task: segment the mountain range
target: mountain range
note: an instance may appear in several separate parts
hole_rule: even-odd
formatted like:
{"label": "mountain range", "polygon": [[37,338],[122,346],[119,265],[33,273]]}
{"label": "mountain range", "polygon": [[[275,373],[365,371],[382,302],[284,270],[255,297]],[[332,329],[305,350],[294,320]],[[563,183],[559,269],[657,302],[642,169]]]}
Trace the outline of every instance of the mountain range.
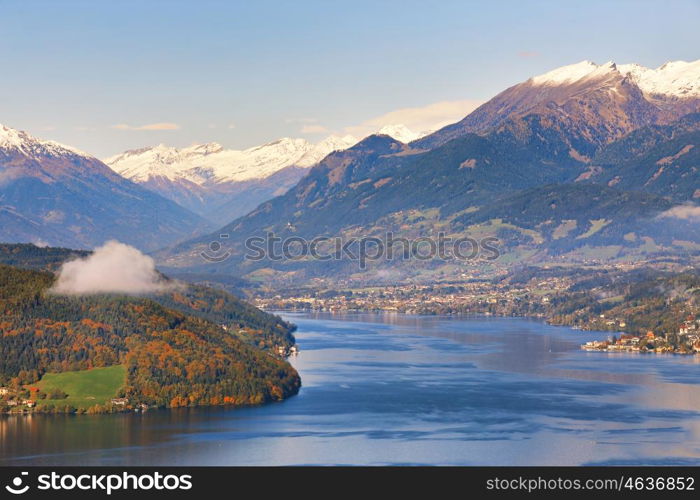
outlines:
{"label": "mountain range", "polygon": [[[194,212],[215,224],[222,225],[248,213],[264,201],[284,193],[308,173],[309,169],[332,152],[346,149],[357,143],[358,139],[350,135],[340,136],[332,135],[315,144],[304,139],[284,138],[258,146],[243,150],[226,149],[218,143],[200,144],[178,149],[161,144],[154,147],[128,151],[105,159],[104,162],[121,175],[169,199]],[[377,133],[390,136],[402,142],[410,142],[422,136],[399,124],[383,126]]]}
{"label": "mountain range", "polygon": [[[213,233],[157,254],[165,265],[179,267],[297,282],[321,276],[350,276],[358,270],[350,263],[313,261],[253,262],[243,259],[245,240],[272,231],[279,237],[379,235],[388,231],[419,238],[443,230],[451,235],[494,236],[502,242],[503,263],[528,259],[585,259],[630,258],[667,253],[698,255],[700,237],[695,217],[700,183],[697,150],[700,122],[700,62],[672,62],[653,70],[636,65],[596,64],[585,61],[537,76],[503,91],[457,123],[406,144],[382,135],[370,136],[347,150],[332,152],[284,195],[278,196]],[[425,276],[421,267],[432,267],[427,279],[452,276],[460,266],[437,263],[405,266],[403,277]],[[232,256],[220,263],[205,263],[200,255],[222,234],[229,235],[225,243]],[[393,262],[364,275],[366,280],[401,266]]]}
{"label": "mountain range", "polygon": [[28,242],[44,245],[92,248],[110,239],[116,239],[147,250],[157,249],[205,231],[209,227],[204,219],[177,204],[154,193],[117,174],[98,159],[75,149],[52,141],[40,140],[24,132],[0,125],[0,242]]}
{"label": "mountain range", "polygon": [[230,150],[216,143],[202,144],[180,149],[163,145],[130,151],[105,159],[105,163],[121,175],[153,191],[214,222],[222,224],[247,213],[263,201],[283,193],[305,175],[309,168],[334,150],[345,149],[358,141],[352,136],[331,136],[317,144],[312,144],[303,139],[284,138],[270,143],[244,150]]}
{"label": "mountain range", "polygon": [[[251,262],[243,258],[245,240],[272,231],[279,237],[377,236],[388,232],[413,237],[431,236],[440,231],[456,236],[498,237],[503,258],[487,266],[505,266],[528,259],[544,262],[553,259],[637,259],[671,254],[694,259],[700,249],[697,220],[699,211],[700,62],[669,62],[654,70],[634,64],[580,62],[536,76],[503,91],[458,122],[427,134],[416,134],[401,125],[388,126],[363,139],[332,136],[314,145],[303,139],[286,138],[246,150],[230,150],[214,142],[178,149],[162,145],[126,152],[101,161],[85,153],[5,127],[0,128],[0,238],[4,240],[87,248],[114,238],[147,250],[162,249],[155,254],[169,270],[196,275],[217,273],[249,279],[296,282],[319,277],[355,277],[354,263],[309,261]],[[361,280],[384,276],[431,280],[462,273],[466,263],[384,263],[377,263]],[[228,258],[214,264],[201,258],[223,234]]]}
{"label": "mountain range", "polygon": [[[283,193],[298,182],[311,168],[332,151],[346,149],[358,141],[352,136],[330,136],[314,145],[303,139],[284,138],[242,151],[227,149],[215,142],[178,149],[163,145],[124,152],[102,161],[72,147],[34,137],[27,133],[0,124],[0,241],[21,242],[82,248],[92,248],[110,239],[117,239],[145,250],[154,250],[208,231],[250,211],[266,200]],[[379,130],[383,134],[391,134],[407,142],[420,136],[402,125],[390,125]]]}

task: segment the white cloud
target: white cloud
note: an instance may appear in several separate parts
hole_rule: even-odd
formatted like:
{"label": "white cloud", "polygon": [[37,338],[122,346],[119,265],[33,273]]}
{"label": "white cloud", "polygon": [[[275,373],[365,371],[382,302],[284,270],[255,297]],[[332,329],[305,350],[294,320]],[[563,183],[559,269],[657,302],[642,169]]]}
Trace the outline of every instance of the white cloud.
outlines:
{"label": "white cloud", "polygon": [[666,218],[673,218],[685,220],[700,220],[700,206],[692,205],[678,205],[666,211],[659,215],[659,217]]}
{"label": "white cloud", "polygon": [[117,124],[112,126],[113,129],[122,130],[147,131],[177,130],[181,127],[177,124],[169,122],[158,122],[160,123],[155,123],[136,126],[125,124]]}
{"label": "white cloud", "polygon": [[326,134],[330,131],[325,127],[321,125],[305,125],[300,128],[300,133],[305,134]]}
{"label": "white cloud", "polygon": [[359,137],[363,137],[373,133],[387,125],[401,124],[416,132],[424,133],[436,130],[452,123],[459,121],[480,105],[481,101],[471,100],[461,100],[459,101],[441,101],[421,107],[404,108],[392,111],[372,119],[368,120],[357,126],[346,127],[345,132]]}
{"label": "white cloud", "polygon": [[76,295],[106,293],[115,293],[131,295],[136,295],[166,291],[178,286],[172,283],[165,282],[155,269],[155,263],[152,258],[142,253],[137,249],[128,245],[115,241],[110,241],[85,258],[78,259],[63,264],[58,274],[58,278],[51,291],[57,294]]}

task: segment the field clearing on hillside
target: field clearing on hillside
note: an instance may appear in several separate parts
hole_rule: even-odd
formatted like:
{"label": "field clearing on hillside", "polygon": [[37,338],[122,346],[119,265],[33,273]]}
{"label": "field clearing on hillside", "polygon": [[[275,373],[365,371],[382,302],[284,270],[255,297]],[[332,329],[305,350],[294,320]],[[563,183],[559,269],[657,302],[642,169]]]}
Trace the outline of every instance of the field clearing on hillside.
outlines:
{"label": "field clearing on hillside", "polygon": [[78,408],[88,408],[97,404],[104,404],[116,396],[118,391],[124,384],[126,380],[126,368],[123,364],[109,367],[78,371],[58,373],[46,373],[40,382],[34,385],[44,392],[48,393],[53,389],[59,389],[68,394],[66,399],[46,399],[37,401],[39,406],[61,406],[68,405]]}

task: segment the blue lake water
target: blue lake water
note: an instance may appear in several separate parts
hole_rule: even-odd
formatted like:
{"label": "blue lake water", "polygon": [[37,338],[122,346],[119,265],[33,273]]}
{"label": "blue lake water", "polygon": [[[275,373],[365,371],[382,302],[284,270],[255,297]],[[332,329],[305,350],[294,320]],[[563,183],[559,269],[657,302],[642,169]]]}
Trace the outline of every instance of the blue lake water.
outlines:
{"label": "blue lake water", "polygon": [[397,314],[283,314],[299,326],[296,336],[302,352],[291,360],[302,376],[303,387],[299,395],[281,403],[246,409],[211,408],[152,411],[142,414],[94,416],[24,416],[0,418],[0,465],[270,465],[295,464],[462,464],[467,465],[700,464],[700,356],[651,355],[586,352],[579,349],[581,343],[607,334],[584,332],[522,319],[474,319],[412,316]]}

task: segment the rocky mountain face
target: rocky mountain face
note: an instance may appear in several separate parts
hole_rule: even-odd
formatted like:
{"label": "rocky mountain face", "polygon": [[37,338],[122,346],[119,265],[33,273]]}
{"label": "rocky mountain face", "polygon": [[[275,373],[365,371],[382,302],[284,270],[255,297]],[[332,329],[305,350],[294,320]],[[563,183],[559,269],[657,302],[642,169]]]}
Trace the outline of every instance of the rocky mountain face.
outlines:
{"label": "rocky mountain face", "polygon": [[653,193],[679,203],[697,203],[700,198],[700,113],[692,113],[675,122],[667,125],[656,125],[637,130],[603,150],[594,157],[590,165],[577,181],[581,182],[598,183],[624,190],[640,190]]}
{"label": "rocky mountain face", "polygon": [[31,242],[39,244],[80,248],[91,248],[110,239],[117,239],[146,250],[156,249],[205,231],[209,227],[203,219],[178,205],[118,175],[98,159],[74,149],[51,141],[40,140],[24,132],[0,125],[0,242]]}

